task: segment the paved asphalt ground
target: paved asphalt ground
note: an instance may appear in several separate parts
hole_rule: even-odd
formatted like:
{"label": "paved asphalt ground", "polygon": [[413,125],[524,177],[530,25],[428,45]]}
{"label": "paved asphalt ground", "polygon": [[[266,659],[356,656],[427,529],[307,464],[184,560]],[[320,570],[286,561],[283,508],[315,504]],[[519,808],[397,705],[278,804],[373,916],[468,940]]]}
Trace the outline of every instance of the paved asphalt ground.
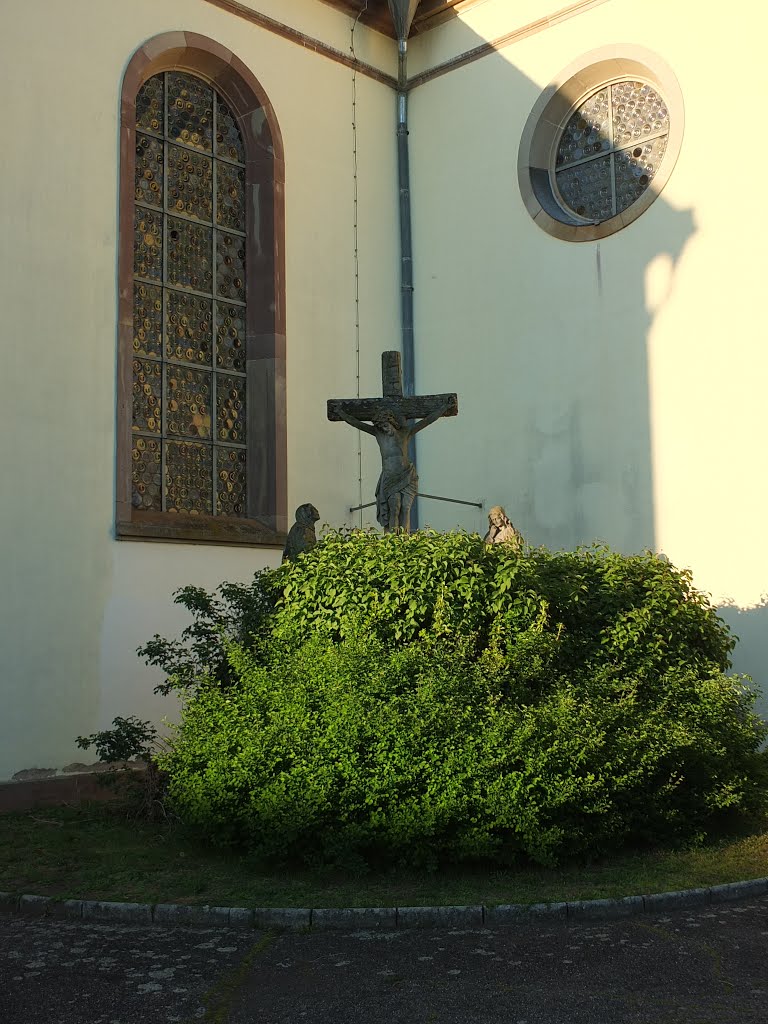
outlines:
{"label": "paved asphalt ground", "polygon": [[511,929],[281,933],[130,927],[14,917],[0,918],[0,1024],[156,1024],[202,1022],[218,1024],[522,1024],[768,1024],[768,896],[747,901],[603,922],[525,922]]}

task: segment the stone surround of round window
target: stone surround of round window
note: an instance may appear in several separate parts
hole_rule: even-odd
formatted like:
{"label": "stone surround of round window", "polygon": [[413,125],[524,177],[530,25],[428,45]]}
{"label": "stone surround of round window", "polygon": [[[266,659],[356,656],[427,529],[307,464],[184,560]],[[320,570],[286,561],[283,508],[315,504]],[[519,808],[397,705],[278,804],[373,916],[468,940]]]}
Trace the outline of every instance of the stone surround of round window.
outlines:
{"label": "stone surround of round window", "polygon": [[614,47],[586,54],[548,86],[530,114],[521,140],[518,162],[518,178],[524,203],[537,225],[553,236],[570,241],[596,240],[622,229],[643,213],[657,197],[673,169],[682,141],[684,113],[680,88],[672,72],[656,55],[636,47]]}

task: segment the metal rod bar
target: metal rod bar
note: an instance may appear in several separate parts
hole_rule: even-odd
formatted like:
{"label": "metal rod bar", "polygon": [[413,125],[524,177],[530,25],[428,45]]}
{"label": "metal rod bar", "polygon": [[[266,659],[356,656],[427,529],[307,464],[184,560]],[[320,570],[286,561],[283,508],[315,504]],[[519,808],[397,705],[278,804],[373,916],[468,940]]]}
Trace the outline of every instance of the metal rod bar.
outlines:
{"label": "metal rod bar", "polygon": [[217,400],[216,347],[217,334],[216,325],[216,304],[214,297],[217,293],[217,252],[218,234],[217,230],[218,212],[217,124],[217,92],[211,88],[212,98],[211,102],[212,122],[211,153],[211,219],[213,227],[211,233],[211,259],[212,263],[211,286],[211,358],[210,362],[211,374],[210,400],[211,404],[211,483],[212,515],[217,516],[218,476],[217,472],[218,450],[217,446],[218,406]]}
{"label": "metal rod bar", "polygon": [[[140,436],[149,439],[159,440],[161,436],[159,432],[153,432],[145,430],[136,430],[132,432],[132,436],[136,437]],[[219,442],[217,446],[241,450],[245,450],[248,445],[229,442]],[[203,445],[208,444],[209,446],[213,443],[210,439],[200,438],[195,438],[192,443]],[[170,440],[178,441],[183,443],[185,439],[184,435],[170,435]]]}
{"label": "metal rod bar", "polygon": [[[191,367],[200,368],[198,363],[176,359],[166,359],[165,362],[169,365],[173,365],[182,368],[189,368]],[[141,355],[141,359],[146,362],[152,362],[159,363],[163,360],[158,356]],[[247,374],[243,371],[227,370],[227,376],[246,378]],[[210,369],[206,365],[204,369]]]}
{"label": "metal rod bar", "polygon": [[161,331],[161,423],[160,427],[161,441],[161,511],[166,513],[168,505],[167,492],[168,488],[167,471],[168,449],[167,445],[168,431],[168,374],[166,362],[168,350],[168,294],[167,290],[168,246],[168,172],[169,168],[167,135],[169,123],[168,110],[168,95],[169,91],[168,72],[163,74],[163,170],[161,228],[162,232],[161,247],[161,314],[162,318]]}
{"label": "metal rod bar", "polygon": [[668,128],[660,131],[652,133],[648,135],[621,146],[612,146],[610,150],[597,153],[571,161],[556,168],[556,174],[559,174],[574,167],[581,166],[587,163],[602,159],[611,154],[624,152],[645,144],[650,141],[654,141],[669,134]]}
{"label": "metal rod bar", "polygon": [[609,126],[608,130],[611,147],[609,166],[611,198],[611,210],[614,217],[617,213],[617,192],[616,183],[614,147],[613,104],[613,85],[607,86],[608,98],[608,120]]}
{"label": "metal rod bar", "polygon": [[[213,297],[217,302],[234,305],[244,308],[247,303],[238,300],[217,295],[212,296],[212,292],[203,292],[191,288],[181,287],[167,286],[167,290],[177,292],[178,294],[199,296],[199,297],[209,299]],[[161,283],[158,278],[149,278],[133,275],[136,282],[152,286],[159,287]]]}
{"label": "metal rod bar", "polygon": [[[196,225],[198,225],[208,228],[217,227],[213,220],[206,220],[190,215],[183,211],[176,210],[175,207],[168,210],[168,216]],[[138,201],[134,204],[139,208],[155,212],[157,211],[157,207],[150,204]],[[227,233],[235,235],[242,238],[246,238],[246,232],[233,228],[227,227]]]}
{"label": "metal rod bar", "polygon": [[[215,156],[215,158],[236,167],[244,168],[245,164],[226,157],[215,154],[215,134],[213,138],[212,150],[208,152],[200,147],[187,144],[178,139],[167,139],[171,144],[196,154],[208,157]],[[146,128],[137,129],[137,135],[145,135],[158,140],[163,140],[165,136]]]}
{"label": "metal rod bar", "polygon": [[[451,503],[456,503],[470,506],[483,509],[483,503],[479,502],[469,501],[461,499],[455,499],[418,492],[417,496]],[[353,512],[377,505],[375,501],[352,507],[348,511]]]}
{"label": "metal rod bar", "polygon": [[456,503],[475,507],[479,508],[483,508],[483,503],[470,501],[459,499],[454,499],[442,496],[438,496],[419,492],[418,495],[420,497],[443,501],[452,503]]}

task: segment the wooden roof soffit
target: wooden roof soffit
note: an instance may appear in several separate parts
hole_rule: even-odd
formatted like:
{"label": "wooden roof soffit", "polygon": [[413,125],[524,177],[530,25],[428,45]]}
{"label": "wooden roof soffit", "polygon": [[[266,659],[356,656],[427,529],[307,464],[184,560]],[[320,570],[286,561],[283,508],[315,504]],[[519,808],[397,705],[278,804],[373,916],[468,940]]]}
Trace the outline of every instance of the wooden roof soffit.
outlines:
{"label": "wooden roof soffit", "polygon": [[[353,18],[359,17],[359,22],[393,38],[397,38],[387,0],[369,0],[366,8],[366,0],[322,0],[320,1],[339,10]],[[481,0],[419,0],[413,19],[410,32],[411,36],[432,28],[444,21],[457,15],[460,11],[481,2]]]}

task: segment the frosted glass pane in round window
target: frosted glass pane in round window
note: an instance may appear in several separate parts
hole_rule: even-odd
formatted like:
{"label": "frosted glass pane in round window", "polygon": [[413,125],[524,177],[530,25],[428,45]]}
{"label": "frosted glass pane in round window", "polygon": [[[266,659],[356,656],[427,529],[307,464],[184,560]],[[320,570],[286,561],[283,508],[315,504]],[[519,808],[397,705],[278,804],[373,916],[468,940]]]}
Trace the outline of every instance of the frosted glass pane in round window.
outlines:
{"label": "frosted glass pane in round window", "polygon": [[655,89],[643,81],[622,80],[600,88],[588,96],[571,115],[558,141],[554,171],[555,197],[564,210],[590,223],[600,223],[622,212],[638,200],[648,187],[660,165],[665,152],[669,133],[669,114],[666,103]]}

